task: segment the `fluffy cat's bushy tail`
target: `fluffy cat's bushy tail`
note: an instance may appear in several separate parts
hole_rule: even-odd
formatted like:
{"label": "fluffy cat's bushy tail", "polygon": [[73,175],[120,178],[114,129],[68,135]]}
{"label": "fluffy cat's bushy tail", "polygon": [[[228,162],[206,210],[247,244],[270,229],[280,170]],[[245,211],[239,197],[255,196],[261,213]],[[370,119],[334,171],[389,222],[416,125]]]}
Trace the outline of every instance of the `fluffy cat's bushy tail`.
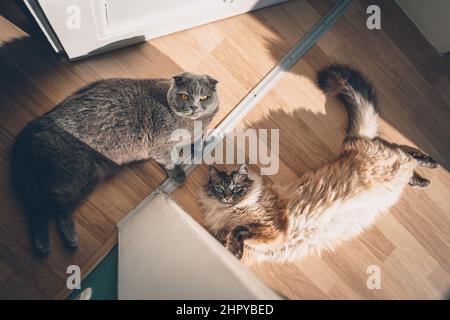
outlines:
{"label": "fluffy cat's bushy tail", "polygon": [[352,137],[362,137],[373,138],[377,136],[378,124],[377,99],[373,88],[360,72],[345,65],[334,64],[318,72],[317,77],[318,86],[326,93],[336,94],[340,100],[346,107],[348,114],[349,122],[347,130],[347,136]]}

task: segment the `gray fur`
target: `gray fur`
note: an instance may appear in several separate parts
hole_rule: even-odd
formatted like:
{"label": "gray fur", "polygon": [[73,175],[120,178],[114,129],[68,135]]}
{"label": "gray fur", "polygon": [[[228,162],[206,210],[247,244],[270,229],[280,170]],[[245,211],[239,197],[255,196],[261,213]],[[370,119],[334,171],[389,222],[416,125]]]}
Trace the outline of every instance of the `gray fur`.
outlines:
{"label": "gray fur", "polygon": [[[12,151],[12,185],[29,215],[33,243],[38,252],[45,253],[49,252],[48,226],[48,218],[56,217],[63,237],[70,247],[76,247],[78,242],[72,218],[73,211],[94,188],[99,181],[112,175],[122,166],[133,162],[152,158],[163,165],[171,178],[180,183],[184,181],[184,173],[179,166],[172,165],[171,150],[178,141],[171,141],[171,134],[176,129],[185,129],[193,132],[193,120],[202,121],[204,129],[208,125],[218,109],[219,99],[216,89],[217,81],[206,75],[184,73],[169,79],[150,79],[144,80],[116,79],[104,80],[93,83],[81,89],[46,114],[30,122],[18,136]],[[180,99],[180,92],[189,95],[188,102]],[[210,97],[205,101],[200,101],[201,96]]]}

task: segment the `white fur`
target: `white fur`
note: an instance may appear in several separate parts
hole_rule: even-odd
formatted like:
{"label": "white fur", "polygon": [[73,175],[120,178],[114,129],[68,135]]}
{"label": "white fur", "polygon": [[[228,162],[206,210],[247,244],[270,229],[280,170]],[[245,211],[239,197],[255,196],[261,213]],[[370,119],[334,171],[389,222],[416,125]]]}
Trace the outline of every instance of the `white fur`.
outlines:
{"label": "white fur", "polygon": [[353,125],[352,131],[348,135],[359,137],[364,137],[373,138],[377,136],[379,121],[378,113],[376,111],[373,105],[363,97],[357,92],[350,87],[346,88],[347,93],[354,101],[356,106],[354,114]]}
{"label": "white fur", "polygon": [[[409,181],[416,163],[412,161],[403,165],[393,179],[368,189],[361,188],[361,191],[353,193],[349,198],[337,199],[330,205],[324,205],[312,210],[309,204],[300,204],[295,199],[300,199],[301,194],[296,192],[294,187],[284,186],[286,192],[293,192],[292,199],[288,206],[289,214],[287,234],[282,234],[269,243],[253,242],[251,238],[245,242],[245,250],[242,260],[246,263],[258,263],[266,261],[283,262],[291,262],[311,254],[319,254],[324,250],[334,250],[340,242],[354,238],[366,229],[371,227],[379,215],[398,202],[404,188]],[[264,188],[261,177],[253,173],[251,177],[254,181],[252,189],[238,205],[227,207],[216,199],[210,198],[204,193],[201,197],[202,211],[204,215],[204,223],[214,235],[225,225],[239,225],[254,221],[246,221],[245,210],[236,210],[241,207],[247,207],[250,211],[252,206],[258,209],[260,196]],[[386,161],[385,166],[392,166],[392,162]]]}
{"label": "white fur", "polygon": [[357,194],[351,198],[344,201],[337,201],[327,208],[320,208],[307,214],[302,211],[291,210],[287,238],[282,243],[278,239],[269,244],[258,244],[253,246],[250,242],[246,242],[246,252],[243,260],[248,263],[268,261],[285,262],[290,262],[311,254],[319,254],[323,250],[333,250],[340,242],[354,238],[366,229],[372,226],[378,215],[384,212],[396,203],[399,199],[405,186],[409,180],[411,168],[408,168],[398,175],[396,180]]}

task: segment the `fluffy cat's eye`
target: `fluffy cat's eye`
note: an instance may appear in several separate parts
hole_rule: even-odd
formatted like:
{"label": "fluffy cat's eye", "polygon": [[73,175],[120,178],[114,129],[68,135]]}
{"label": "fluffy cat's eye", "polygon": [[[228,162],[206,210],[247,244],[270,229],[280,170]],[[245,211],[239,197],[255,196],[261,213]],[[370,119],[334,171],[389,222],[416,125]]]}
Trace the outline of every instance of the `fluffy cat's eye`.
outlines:
{"label": "fluffy cat's eye", "polygon": [[238,187],[234,187],[232,191],[234,192],[232,193],[238,193],[242,191],[242,187],[240,187],[236,186]]}
{"label": "fluffy cat's eye", "polygon": [[225,189],[221,186],[215,186],[214,189],[217,193],[222,193],[224,190]]}
{"label": "fluffy cat's eye", "polygon": [[185,101],[189,100],[189,96],[185,94],[179,94],[180,99],[184,101]]}
{"label": "fluffy cat's eye", "polygon": [[200,101],[207,101],[209,98],[209,96],[201,96],[200,99]]}

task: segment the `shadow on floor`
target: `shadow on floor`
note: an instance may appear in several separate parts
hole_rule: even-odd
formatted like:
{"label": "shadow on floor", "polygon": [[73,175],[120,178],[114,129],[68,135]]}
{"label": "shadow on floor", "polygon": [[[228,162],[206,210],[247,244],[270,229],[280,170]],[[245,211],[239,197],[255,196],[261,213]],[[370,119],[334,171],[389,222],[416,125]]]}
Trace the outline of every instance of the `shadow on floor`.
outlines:
{"label": "shadow on floor", "polygon": [[0,112],[2,119],[0,126],[0,236],[0,256],[5,274],[0,280],[0,299],[48,299],[65,296],[65,271],[68,265],[80,265],[82,272],[91,269],[96,257],[102,256],[107,252],[103,252],[115,236],[115,225],[126,213],[130,211],[164,179],[163,170],[153,163],[138,163],[131,168],[123,171],[111,181],[97,188],[85,203],[78,208],[76,216],[81,241],[79,249],[72,253],[65,249],[55,227],[50,225],[50,236],[53,241],[51,254],[46,257],[33,256],[24,215],[10,188],[10,149],[20,130],[30,121],[48,111],[60,102],[82,87],[94,81],[105,78],[120,77],[150,78],[159,77],[168,77],[181,71],[180,67],[164,54],[146,42],[72,63],[69,63],[53,52],[49,45],[16,29],[0,16],[0,29],[4,26],[11,27],[11,34],[3,33],[0,42]]}
{"label": "shadow on floor", "polygon": [[[377,33],[363,28],[357,30],[354,25],[365,24],[365,14],[362,10],[365,1],[353,3],[346,13],[328,32],[289,72],[315,80],[315,72],[332,63],[343,63],[348,64],[361,71],[372,82],[377,90],[381,117],[425,152],[437,159],[442,166],[450,171],[450,132],[448,125],[450,121],[450,82],[444,59],[440,57],[394,3],[378,0],[383,12],[388,12],[384,24],[387,28]],[[324,1],[307,1],[322,16],[330,7]],[[266,43],[274,58],[279,59],[280,54],[279,49],[282,44],[278,44],[272,39]],[[395,27],[415,34],[408,39],[418,40],[416,44],[404,40],[401,33],[395,31]],[[417,84],[421,81],[425,83],[424,87],[417,89]],[[277,23],[264,20],[256,16],[263,23]],[[360,19],[355,20],[355,14],[360,14]],[[413,51],[414,47],[422,49]],[[393,57],[401,59],[396,61]]]}

